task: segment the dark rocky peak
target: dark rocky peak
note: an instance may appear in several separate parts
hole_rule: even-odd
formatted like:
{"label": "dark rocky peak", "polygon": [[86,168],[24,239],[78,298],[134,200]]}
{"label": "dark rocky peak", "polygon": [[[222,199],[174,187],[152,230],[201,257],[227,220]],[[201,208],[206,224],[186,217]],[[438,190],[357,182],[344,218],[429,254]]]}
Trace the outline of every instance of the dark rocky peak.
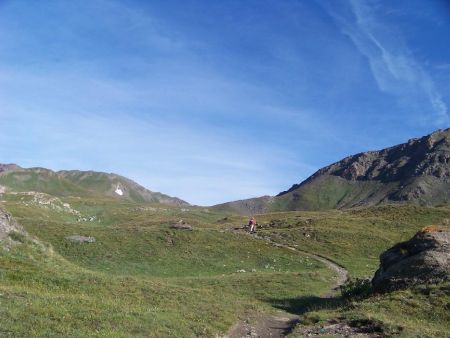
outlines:
{"label": "dark rocky peak", "polygon": [[325,169],[324,172],[350,180],[379,180],[384,182],[399,181],[415,176],[430,175],[440,177],[445,176],[449,174],[450,152],[450,129],[438,131],[418,139],[412,139],[405,143],[378,151],[372,151],[355,155],[347,158]]}
{"label": "dark rocky peak", "polygon": [[369,151],[346,157],[342,160],[321,169],[300,184],[293,185],[290,189],[279,194],[278,196],[291,192],[323,175],[328,175],[337,176],[350,181],[364,181],[373,180],[385,183],[394,182],[404,182],[414,177],[425,176],[432,176],[450,181],[450,128],[443,130],[439,130],[429,135],[419,138],[415,138],[411,139],[405,143],[377,151]]}

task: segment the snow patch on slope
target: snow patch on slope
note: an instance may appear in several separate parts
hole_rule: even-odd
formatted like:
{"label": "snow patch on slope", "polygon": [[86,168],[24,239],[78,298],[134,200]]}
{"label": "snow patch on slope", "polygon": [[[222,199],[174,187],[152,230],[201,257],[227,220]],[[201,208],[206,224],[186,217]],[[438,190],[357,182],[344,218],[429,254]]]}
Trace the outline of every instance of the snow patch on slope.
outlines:
{"label": "snow patch on slope", "polygon": [[119,187],[121,186],[117,186],[115,190],[115,193],[120,196],[123,196],[123,190]]}

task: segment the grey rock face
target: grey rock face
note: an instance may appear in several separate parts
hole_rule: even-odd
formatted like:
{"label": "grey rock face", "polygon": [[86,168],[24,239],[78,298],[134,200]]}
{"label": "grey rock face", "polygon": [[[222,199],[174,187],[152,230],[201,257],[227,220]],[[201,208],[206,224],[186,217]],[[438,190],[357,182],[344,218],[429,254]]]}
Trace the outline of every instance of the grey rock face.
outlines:
{"label": "grey rock face", "polygon": [[376,180],[384,182],[404,181],[413,177],[424,176],[432,176],[448,180],[450,177],[450,129],[438,131],[422,138],[410,140],[406,143],[378,151],[374,151],[363,153],[348,157],[341,161],[321,170],[324,173],[340,176],[349,180]]}
{"label": "grey rock face", "polygon": [[413,238],[408,241],[397,244],[393,247],[385,252],[380,257],[380,267],[376,273],[372,281],[375,290],[382,292],[409,287],[416,284],[433,283],[438,283],[445,280],[450,280],[450,228],[445,227],[418,232]]}
{"label": "grey rock face", "polygon": [[[329,199],[333,202],[324,205],[328,208],[347,208],[355,206],[372,205],[384,203],[411,203],[421,205],[433,206],[450,203],[450,129],[439,130],[429,135],[416,139],[412,139],[405,143],[377,151],[370,151],[354,155],[321,169],[300,184],[295,184],[288,190],[279,194],[276,199],[284,198],[290,210],[311,210],[325,208],[319,202],[310,202]],[[330,197],[330,190],[334,195]]]}
{"label": "grey rock face", "polygon": [[6,250],[10,250],[13,246],[20,243],[13,240],[10,236],[11,234],[16,233],[24,234],[25,232],[23,228],[18,224],[15,221],[11,216],[11,215],[7,213],[0,209],[0,247]]}
{"label": "grey rock face", "polygon": [[0,209],[0,240],[4,239],[6,237],[12,232],[16,231],[17,232],[23,232],[23,230],[12,218],[9,214]]}

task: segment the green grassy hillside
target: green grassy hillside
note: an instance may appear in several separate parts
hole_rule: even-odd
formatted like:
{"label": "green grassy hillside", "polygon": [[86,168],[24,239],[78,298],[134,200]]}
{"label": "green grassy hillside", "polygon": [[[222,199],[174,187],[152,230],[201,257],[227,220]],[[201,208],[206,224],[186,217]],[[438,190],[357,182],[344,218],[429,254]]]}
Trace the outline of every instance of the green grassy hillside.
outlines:
{"label": "green grassy hillside", "polygon": [[22,171],[13,171],[0,175],[0,185],[7,187],[14,191],[22,192],[27,191],[34,191],[41,192],[57,196],[68,196],[70,195],[85,196],[91,195],[89,191],[77,185],[49,170],[43,169],[34,169],[36,170]]}
{"label": "green grassy hillside", "polygon": [[[41,203],[35,203],[35,196],[16,194],[3,194],[1,207],[12,213],[30,235],[14,237],[23,243],[10,251],[0,250],[0,336],[21,337],[71,336],[76,337],[213,337],[227,332],[229,328],[248,313],[283,311],[301,314],[303,324],[325,322],[336,317],[355,318],[376,317],[387,329],[399,325],[406,334],[414,330],[423,336],[439,337],[436,331],[445,328],[446,312],[441,309],[450,300],[446,290],[438,287],[429,291],[405,291],[367,301],[356,301],[353,308],[337,299],[326,304],[317,298],[334,284],[334,273],[319,262],[297,252],[275,246],[242,230],[235,231],[248,221],[245,217],[229,215],[196,207],[179,207],[157,204],[135,203],[107,198],[39,196]],[[348,269],[352,277],[370,276],[377,268],[379,254],[394,243],[408,238],[424,225],[441,222],[450,217],[450,207],[431,208],[408,206],[385,206],[339,211],[299,212],[278,212],[258,216],[258,236],[330,258]],[[97,240],[93,243],[71,242],[65,238],[73,235],[93,236]],[[193,231],[172,229],[170,225],[181,220],[192,225]],[[408,316],[389,316],[390,311],[402,310]],[[428,314],[421,320],[422,309]]]}
{"label": "green grassy hillside", "polygon": [[376,181],[349,181],[337,176],[325,175],[319,177],[312,181],[303,184],[294,190],[275,197],[263,197],[225,203],[211,207],[213,210],[246,215],[274,212],[292,211],[301,210],[305,211],[322,210],[329,210],[362,205],[368,206],[373,205],[377,205],[381,203],[389,191],[394,191],[398,185],[394,183],[388,184],[382,184]]}
{"label": "green grassy hillside", "polygon": [[[57,335],[62,336],[151,337],[166,336],[193,337],[201,335],[213,336],[217,333],[225,333],[246,311],[274,311],[267,299],[278,299],[327,290],[333,274],[320,263],[248,236],[226,232],[215,225],[215,221],[223,216],[195,208],[186,209],[158,205],[121,203],[111,199],[90,199],[70,198],[62,200],[81,214],[76,214],[51,208],[46,205],[31,205],[18,194],[4,196],[3,207],[11,212],[37,242],[33,243],[29,238],[22,239],[24,244],[17,246],[10,252],[0,251],[0,289],[2,336],[20,337]],[[173,230],[168,227],[181,218],[193,225],[194,231]],[[71,235],[95,236],[95,243],[73,243],[64,238]]]}
{"label": "green grassy hillside", "polygon": [[[342,210],[319,211],[276,212],[256,216],[261,227],[258,231],[258,236],[302,250],[319,254],[338,263],[347,269],[352,280],[359,278],[371,278],[379,265],[379,255],[396,243],[410,238],[420,229],[427,225],[447,223],[450,218],[450,206],[445,206],[433,208],[410,205],[386,205]],[[300,315],[301,323],[290,336],[302,338],[309,327],[315,327],[319,337],[335,336],[320,328],[340,323],[348,323],[356,327],[366,325],[377,333],[387,337],[393,336],[406,337],[418,336],[423,337],[450,337],[450,284],[444,283],[437,286],[419,286],[409,290],[399,291],[384,295],[376,295],[360,299],[343,299],[338,295],[326,301],[316,296],[298,297],[272,300],[273,306]],[[225,228],[235,224],[245,222],[247,218],[240,216],[228,216],[219,223]]]}
{"label": "green grassy hillside", "polygon": [[[0,173],[0,186],[6,187],[9,191],[22,192],[31,191],[40,192],[60,197],[74,196],[83,197],[113,197],[117,199],[140,203],[144,202],[149,203],[160,203],[176,205],[188,205],[188,203],[177,198],[168,196],[158,192],[154,192],[150,191],[131,180],[118,175],[91,171],[62,171],[56,172],[42,168],[33,168],[25,169],[18,167]],[[116,193],[116,189],[120,189],[121,194]]]}
{"label": "green grassy hillside", "polygon": [[[380,254],[397,242],[407,240],[423,227],[430,224],[438,224],[450,218],[450,210],[448,206],[435,208],[406,205],[385,205],[366,208],[356,208],[344,210],[277,212],[257,215],[256,219],[260,226],[259,235],[283,244],[289,245],[305,251],[318,253],[346,267],[353,277],[370,276],[378,267]],[[238,223],[245,223],[247,218],[240,216],[229,216],[220,225],[226,228]]]}
{"label": "green grassy hillside", "polygon": [[394,188],[396,184],[391,184],[387,186],[375,181],[349,181],[336,176],[322,176],[311,182],[306,183],[294,191],[278,196],[276,202],[269,210],[273,211],[300,210],[326,210],[352,206],[356,206],[364,200],[364,205],[374,205],[380,203],[388,190]]}

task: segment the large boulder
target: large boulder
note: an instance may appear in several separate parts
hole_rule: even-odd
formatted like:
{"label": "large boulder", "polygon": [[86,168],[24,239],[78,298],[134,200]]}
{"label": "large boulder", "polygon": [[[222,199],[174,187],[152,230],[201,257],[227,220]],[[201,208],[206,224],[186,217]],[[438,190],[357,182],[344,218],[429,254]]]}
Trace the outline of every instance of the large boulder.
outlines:
{"label": "large boulder", "polygon": [[380,267],[375,274],[372,283],[375,291],[382,292],[409,287],[416,284],[437,283],[450,279],[450,227],[440,227],[433,226],[422,229],[414,237],[405,242],[399,243],[385,252],[380,257]]}

